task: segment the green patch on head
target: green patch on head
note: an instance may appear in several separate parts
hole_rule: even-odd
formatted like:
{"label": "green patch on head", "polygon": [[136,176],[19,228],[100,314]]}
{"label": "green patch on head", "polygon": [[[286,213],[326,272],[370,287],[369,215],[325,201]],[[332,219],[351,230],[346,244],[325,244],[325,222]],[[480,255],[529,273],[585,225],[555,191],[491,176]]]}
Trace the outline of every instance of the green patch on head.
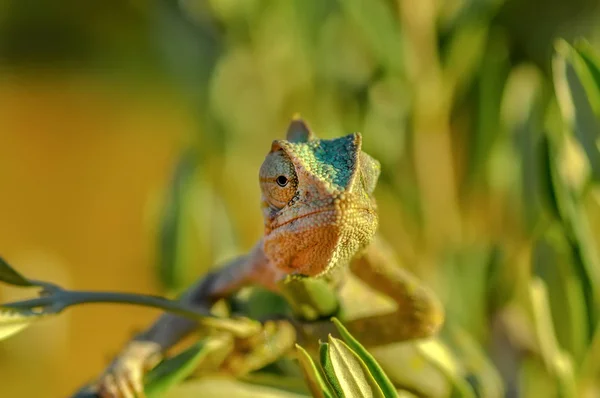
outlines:
{"label": "green patch on head", "polygon": [[294,163],[327,184],[334,190],[342,191],[348,188],[352,183],[355,177],[358,167],[361,144],[361,137],[359,133],[355,133],[343,137],[329,140],[322,140],[316,139],[306,142],[300,142],[278,141],[279,146],[286,151]]}

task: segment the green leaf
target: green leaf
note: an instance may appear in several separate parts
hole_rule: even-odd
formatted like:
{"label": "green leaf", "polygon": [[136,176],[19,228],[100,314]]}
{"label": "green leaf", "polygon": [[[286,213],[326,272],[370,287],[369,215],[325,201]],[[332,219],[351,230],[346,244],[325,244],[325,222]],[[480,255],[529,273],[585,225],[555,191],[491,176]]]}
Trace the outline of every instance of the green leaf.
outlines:
{"label": "green leaf", "polygon": [[453,388],[453,384],[446,374],[439,369],[438,362],[434,363],[422,353],[421,345],[437,345],[435,352],[436,360],[444,363],[456,377],[460,377],[460,367],[451,357],[451,352],[434,338],[420,341],[408,342],[373,348],[371,352],[386,373],[388,377],[400,391],[410,391],[420,396],[448,397]]}
{"label": "green leaf", "polygon": [[415,344],[417,349],[427,362],[436,367],[439,371],[445,375],[452,385],[451,397],[460,397],[475,398],[476,396],[473,390],[466,380],[462,378],[457,369],[458,365],[454,359],[449,359],[445,353],[446,350],[443,344],[439,341],[435,340]]}
{"label": "green leaf", "polygon": [[566,352],[561,352],[556,355],[553,362],[555,374],[557,375],[558,389],[560,397],[569,398],[575,398],[579,396],[577,382],[575,375],[575,371],[572,359]]}
{"label": "green leaf", "polygon": [[591,55],[587,55],[591,62],[586,62],[582,55],[566,42],[561,40],[555,44],[556,53],[552,65],[555,89],[557,98],[562,115],[569,128],[581,144],[587,156],[594,180],[600,182],[600,151],[596,143],[600,137],[600,89],[589,66],[594,66]]}
{"label": "green leaf", "polygon": [[473,128],[468,130],[470,134],[468,138],[471,149],[467,153],[467,174],[465,180],[470,189],[478,184],[482,179],[492,158],[492,152],[500,139],[506,139],[500,116],[503,93],[510,69],[507,40],[501,34],[493,34],[488,39],[487,49],[483,57],[481,67],[477,73],[477,80],[474,85],[476,90],[473,100],[474,115]]}
{"label": "green leaf", "polygon": [[518,389],[520,396],[527,397],[559,397],[558,390],[554,377],[548,373],[547,368],[534,356],[525,357],[520,363],[518,372],[519,374],[519,384]]}
{"label": "green leaf", "polygon": [[13,285],[27,287],[34,286],[34,284],[11,267],[5,260],[0,257],[0,281]]}
{"label": "green leaf", "polygon": [[173,358],[168,359],[162,362],[148,373],[145,378],[145,392],[149,398],[159,397],[172,387],[180,383],[194,372],[194,371],[205,358],[217,349],[222,349],[224,345],[219,341],[211,338],[202,340]]}
{"label": "green leaf", "polygon": [[383,370],[372,355],[354,338],[337,318],[331,318],[341,336],[344,341],[364,363],[373,378],[374,378],[385,397],[396,397],[397,393],[396,389]]}
{"label": "green leaf", "polygon": [[329,385],[323,377],[320,370],[316,366],[314,362],[310,356],[300,345],[296,344],[297,357],[307,384],[313,396],[317,398],[331,398],[335,397],[335,393],[331,390]]}
{"label": "green leaf", "polygon": [[590,224],[584,210],[579,202],[575,200],[575,194],[560,172],[558,162],[561,146],[558,138],[551,135],[545,135],[542,140],[543,146],[543,159],[545,163],[547,178],[550,184],[551,194],[554,202],[574,259],[573,268],[582,286],[582,295],[585,303],[586,317],[586,338],[591,340],[597,317],[596,312],[600,302],[600,293],[597,288],[600,281],[600,256],[595,246]]}
{"label": "green leaf", "polygon": [[494,164],[494,179],[502,189],[521,196],[523,208],[522,212],[529,234],[534,229],[540,218],[544,197],[540,195],[538,184],[537,144],[544,128],[545,105],[544,80],[542,73],[535,66],[526,64],[511,70],[507,80],[502,102],[501,121],[505,126],[506,132],[496,148],[501,150],[495,154],[500,156]]}
{"label": "green leaf", "polygon": [[38,321],[42,317],[48,316],[48,314],[35,312],[28,309],[24,310],[0,307],[0,341],[20,332],[34,322]]}
{"label": "green leaf", "polygon": [[290,306],[283,296],[266,289],[259,286],[255,286],[246,289],[235,295],[229,298],[228,303],[231,309],[232,314],[244,316],[253,319],[265,319],[269,317],[290,315],[291,311]]}
{"label": "green leaf", "polygon": [[281,293],[290,305],[295,314],[302,319],[309,320],[315,320],[336,314],[340,307],[338,297],[336,293],[326,281],[322,279],[299,277],[285,277],[279,284]]}
{"label": "green leaf", "polygon": [[579,69],[578,73],[584,81],[584,88],[596,115],[600,115],[600,59],[587,41],[580,41],[576,42],[574,47],[582,62],[578,64]]}
{"label": "green leaf", "polygon": [[579,376],[582,385],[594,384],[600,374],[600,325],[597,325],[595,333],[591,343],[588,348],[582,361],[579,371]]}
{"label": "green leaf", "polygon": [[449,40],[447,55],[444,66],[445,80],[454,86],[452,87],[459,92],[469,85],[482,59],[488,43],[488,25],[480,19],[476,19],[463,24],[457,29],[453,33]]}
{"label": "green leaf", "polygon": [[561,397],[573,398],[577,396],[574,376],[573,365],[571,359],[559,346],[555,335],[549,303],[547,289],[545,284],[540,278],[533,278],[529,287],[529,297],[534,323],[536,337],[541,357],[545,364],[547,369],[555,376],[559,392]]}
{"label": "green leaf", "polygon": [[[145,375],[144,383],[146,398],[161,398],[171,389],[179,385],[187,378],[201,365],[204,360],[210,360],[209,356],[216,352],[231,349],[231,340],[227,338],[220,338],[214,335],[213,337],[201,340],[186,350],[175,356],[163,361]],[[72,398],[97,398],[96,388],[92,385],[86,385],[73,395]],[[223,358],[223,355],[217,355],[214,357]]]}
{"label": "green leaf", "polygon": [[563,348],[573,355],[576,362],[581,360],[589,344],[588,327],[588,317],[584,293],[584,282],[579,273],[579,259],[573,255],[571,246],[566,237],[560,224],[556,223],[553,227],[547,228],[544,232],[543,238],[535,240],[531,254],[531,267],[534,274],[541,277],[548,286],[552,293],[548,297],[558,341]]}
{"label": "green leaf", "polygon": [[237,379],[245,383],[265,387],[273,388],[281,391],[308,396],[310,392],[304,377],[298,377],[298,363],[294,360],[284,358],[279,360],[275,363],[267,366],[261,370],[257,371],[237,377]]}
{"label": "green leaf", "polygon": [[382,397],[384,396],[381,390],[367,368],[361,360],[348,346],[345,342],[329,335],[329,355],[335,376],[346,396],[377,397]]}
{"label": "green leaf", "polygon": [[319,342],[320,345],[319,350],[320,363],[324,372],[325,377],[337,397],[343,398],[345,395],[341,386],[336,376],[335,370],[330,357],[330,348],[328,343]]}
{"label": "green leaf", "polygon": [[186,228],[191,222],[188,209],[189,193],[198,164],[196,155],[192,150],[183,154],[175,171],[162,213],[159,235],[158,271],[161,281],[167,289],[178,290],[185,282],[184,275],[187,263],[184,258],[186,238],[185,234]]}
{"label": "green leaf", "polygon": [[475,379],[475,385],[478,396],[487,397],[505,397],[504,386],[502,380],[497,370],[481,347],[478,341],[465,330],[456,324],[451,323],[447,323],[445,328],[448,332],[450,338],[461,355],[457,357],[464,365],[470,373]]}
{"label": "green leaf", "polygon": [[277,388],[255,385],[240,381],[227,376],[219,375],[208,375],[197,379],[187,381],[173,388],[164,398],[220,398],[224,397],[239,398],[253,398],[257,397],[264,398],[308,398],[307,394],[300,394],[282,390]]}

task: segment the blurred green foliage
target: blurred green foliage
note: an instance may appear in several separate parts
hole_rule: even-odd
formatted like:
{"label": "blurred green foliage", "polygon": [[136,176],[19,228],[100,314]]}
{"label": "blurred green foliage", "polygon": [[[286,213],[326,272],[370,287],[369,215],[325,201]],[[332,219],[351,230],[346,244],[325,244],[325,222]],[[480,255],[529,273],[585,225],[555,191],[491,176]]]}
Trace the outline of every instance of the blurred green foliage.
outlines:
{"label": "blurred green foliage", "polygon": [[[365,135],[365,150],[381,160],[384,171],[378,193],[383,218],[381,231],[394,243],[405,265],[434,285],[445,301],[449,320],[439,345],[423,358],[435,361],[443,346],[454,359],[439,368],[459,389],[426,387],[418,380],[399,383],[414,391],[435,396],[454,393],[481,396],[537,396],[541,390],[552,396],[579,396],[598,394],[595,370],[588,370],[598,321],[598,217],[600,212],[596,182],[598,154],[598,62],[587,44],[574,49],[560,41],[551,63],[553,35],[535,44],[537,50],[526,53],[531,44],[513,42],[520,38],[507,20],[512,6],[497,2],[350,2],[256,3],[240,8],[237,2],[220,3],[213,14],[228,27],[245,21],[247,29],[225,31],[231,37],[210,81],[208,118],[221,127],[225,166],[210,186],[225,204],[232,191],[217,179],[236,180],[235,189],[255,193],[253,172],[242,159],[253,156],[261,136],[277,137],[290,113],[300,111],[322,135],[336,135],[359,129]],[[228,242],[233,228],[212,239]],[[227,206],[235,224],[236,203]],[[203,161],[216,156],[213,145]],[[553,33],[568,35],[568,29]]]}
{"label": "blurred green foliage", "polygon": [[[219,260],[248,248],[261,235],[257,170],[271,140],[280,137],[290,116],[299,111],[322,137],[331,137],[357,130],[364,134],[364,149],[382,162],[383,173],[377,192],[381,215],[381,231],[395,247],[401,262],[434,287],[445,303],[449,319],[440,341],[411,347],[419,358],[439,359],[442,379],[425,366],[400,364],[399,372],[414,378],[413,391],[443,397],[455,390],[445,385],[445,375],[477,396],[594,396],[600,394],[600,339],[598,329],[600,297],[600,225],[599,156],[600,76],[596,1],[433,0],[293,0],[287,1],[245,0],[122,2],[64,2],[65,6],[31,5],[31,1],[4,1],[0,18],[0,61],[7,68],[54,65],[56,70],[84,70],[130,81],[152,82],[178,88],[195,111],[199,129],[185,144],[192,149],[184,154],[165,198],[157,274],[168,292],[178,291]],[[582,34],[590,40],[572,47],[556,38],[571,40]],[[45,39],[56,47],[42,45]]]}

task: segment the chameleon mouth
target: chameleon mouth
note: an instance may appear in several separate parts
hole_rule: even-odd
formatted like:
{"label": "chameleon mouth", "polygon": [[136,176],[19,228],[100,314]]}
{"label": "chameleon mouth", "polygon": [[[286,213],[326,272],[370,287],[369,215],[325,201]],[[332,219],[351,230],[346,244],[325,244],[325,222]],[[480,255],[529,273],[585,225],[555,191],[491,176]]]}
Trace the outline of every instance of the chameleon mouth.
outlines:
{"label": "chameleon mouth", "polygon": [[330,209],[323,210],[317,210],[302,214],[275,224],[271,225],[271,229],[274,230],[302,219],[306,218],[320,214],[328,213],[331,215],[330,222],[324,220],[324,224],[328,224],[332,221],[335,216],[335,211]]}
{"label": "chameleon mouth", "polygon": [[[319,210],[316,210],[274,223],[270,227],[272,231],[277,229],[293,223],[299,220],[314,216],[321,215],[319,220],[314,227],[319,226],[323,226],[332,225],[336,223],[336,218],[339,217],[339,213],[333,209],[323,209]],[[376,212],[372,209],[367,207],[363,208],[355,209],[355,211],[362,213],[368,216],[375,216]]]}

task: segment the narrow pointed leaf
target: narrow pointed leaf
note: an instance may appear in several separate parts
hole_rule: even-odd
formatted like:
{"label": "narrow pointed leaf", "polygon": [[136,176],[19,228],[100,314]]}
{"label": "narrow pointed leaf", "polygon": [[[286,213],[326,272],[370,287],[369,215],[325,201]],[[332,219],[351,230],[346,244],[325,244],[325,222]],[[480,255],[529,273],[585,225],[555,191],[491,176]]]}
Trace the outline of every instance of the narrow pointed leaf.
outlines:
{"label": "narrow pointed leaf", "polygon": [[529,295],[530,302],[534,323],[535,331],[541,357],[547,368],[555,378],[560,392],[560,396],[568,398],[573,398],[577,396],[576,392],[572,360],[560,347],[556,338],[549,304],[547,287],[543,281],[539,278],[535,278],[530,282]]}
{"label": "narrow pointed leaf", "polygon": [[36,313],[30,310],[18,310],[10,308],[4,308],[0,307],[0,340],[3,340],[19,332],[46,315],[41,313]]}
{"label": "narrow pointed leaf", "polygon": [[329,355],[338,381],[346,396],[375,397],[385,397],[374,378],[372,377],[367,368],[357,355],[342,340],[335,338],[329,335]]}
{"label": "narrow pointed leaf", "polygon": [[207,356],[207,355],[215,350],[219,344],[219,342],[204,339],[200,341],[175,357],[166,360],[162,362],[147,374],[145,378],[145,391],[148,398],[159,397],[170,388],[178,384],[190,376],[199,365]]}
{"label": "narrow pointed leaf", "polygon": [[337,377],[330,356],[330,348],[328,343],[320,343],[319,351],[320,363],[324,372],[325,377],[334,392],[336,397],[345,397],[343,390]]}
{"label": "narrow pointed leaf", "polygon": [[388,397],[393,397],[397,396],[396,389],[383,370],[372,355],[354,338],[337,318],[332,318],[332,320],[344,341],[364,363],[371,375],[375,380],[385,396]]}
{"label": "narrow pointed leaf", "polygon": [[[175,356],[163,361],[146,374],[144,381],[144,390],[146,398],[162,398],[168,390],[178,385],[191,375],[202,362],[209,354],[214,353],[216,349],[222,349],[224,344],[216,337],[214,340],[204,339],[198,342],[186,350]],[[90,384],[83,387],[70,398],[99,398],[94,385]]]}
{"label": "narrow pointed leaf", "polygon": [[581,381],[581,384],[593,385],[600,373],[600,325],[597,325],[594,337],[586,352],[579,371],[579,377]]}
{"label": "narrow pointed leaf", "polygon": [[325,380],[319,370],[310,356],[300,345],[296,344],[297,357],[299,361],[307,384],[313,396],[317,398],[333,398],[335,394]]}
{"label": "narrow pointed leaf", "polygon": [[458,397],[475,398],[476,394],[468,383],[459,372],[458,366],[453,357],[449,362],[446,354],[444,356],[445,347],[440,341],[436,340],[425,342],[415,344],[420,353],[426,361],[436,367],[439,371],[443,373],[450,382],[452,386],[451,397]]}
{"label": "narrow pointed leaf", "polygon": [[421,352],[420,346],[424,344],[432,344],[431,340],[426,342],[408,342],[375,348],[372,353],[394,384],[400,390],[418,392],[418,396],[448,397],[453,388],[453,382],[448,378],[446,373],[440,370],[438,362],[442,362],[449,368],[451,373],[460,376],[460,370],[450,357],[451,353],[446,349],[437,349],[434,354],[437,362],[433,362]]}
{"label": "narrow pointed leaf", "polygon": [[170,188],[168,192],[162,216],[159,234],[158,272],[161,281],[167,289],[178,290],[185,281],[184,277],[186,262],[184,257],[185,253],[182,247],[185,242],[184,227],[191,222],[191,218],[186,216],[189,199],[190,189],[197,166],[196,154],[191,150],[183,154],[173,176]]}
{"label": "narrow pointed leaf", "polygon": [[[270,388],[283,392],[295,394],[300,394],[304,397],[308,396],[310,391],[304,378],[297,377],[297,362],[288,361],[282,358],[277,364],[277,371],[267,368],[237,377],[236,379],[246,384]],[[292,366],[288,369],[286,363]],[[290,370],[289,375],[287,370]]]}
{"label": "narrow pointed leaf", "polygon": [[584,41],[580,41],[575,44],[574,49],[582,62],[576,66],[580,68],[578,72],[582,79],[585,79],[584,88],[593,107],[596,115],[600,115],[600,59],[591,47],[590,44]]}
{"label": "narrow pointed leaf", "polygon": [[240,381],[233,378],[221,375],[207,375],[202,377],[184,382],[174,388],[167,394],[163,395],[163,398],[221,398],[225,397],[234,398],[309,398],[308,394],[295,393],[270,386],[256,385],[244,381]]}
{"label": "narrow pointed leaf", "polygon": [[553,364],[554,366],[554,370],[557,376],[558,386],[558,390],[561,397],[568,398],[575,398],[579,396],[578,391],[578,387],[576,383],[575,372],[572,359],[569,355],[564,352],[560,352],[555,356]]}
{"label": "narrow pointed leaf", "polygon": [[581,204],[574,199],[574,193],[560,172],[558,161],[561,145],[558,138],[548,135],[543,137],[543,158],[548,186],[561,222],[563,227],[574,258],[573,268],[582,286],[581,294],[585,305],[586,315],[586,339],[591,339],[593,334],[597,316],[596,312],[600,302],[600,292],[597,285],[600,281],[600,254],[593,243],[592,228]]}
{"label": "narrow pointed leaf", "polygon": [[502,35],[491,35],[488,39],[487,48],[483,57],[481,67],[476,75],[476,90],[474,120],[474,125],[470,132],[469,142],[472,149],[468,153],[466,176],[465,182],[470,185],[478,183],[485,175],[485,171],[490,167],[486,166],[491,163],[493,151],[501,140],[506,139],[505,131],[502,127],[501,118],[501,105],[506,83],[510,70],[508,55],[508,45]]}
{"label": "narrow pointed leaf", "polygon": [[27,279],[10,266],[5,260],[0,257],[0,281],[13,285],[27,287],[34,286],[34,284]]}
{"label": "narrow pointed leaf", "polygon": [[584,280],[579,274],[583,268],[580,264],[579,256],[573,253],[572,245],[568,240],[558,222],[554,228],[547,229],[544,233],[544,237],[536,240],[532,247],[533,250],[530,255],[531,267],[535,275],[540,277],[551,289],[552,294],[548,296],[550,306],[554,320],[554,325],[562,325],[556,329],[556,337],[561,346],[570,353],[577,362],[581,360],[588,348],[589,341],[588,330],[588,310],[585,298]]}
{"label": "narrow pointed leaf", "polygon": [[501,377],[497,369],[483,350],[478,341],[459,325],[449,323],[445,326],[450,338],[457,349],[462,354],[459,359],[462,359],[464,366],[468,369],[475,379],[475,384],[478,396],[499,398],[506,395]]}
{"label": "narrow pointed leaf", "polygon": [[600,152],[596,143],[600,136],[600,92],[597,86],[593,75],[586,62],[578,52],[566,42],[561,40],[555,45],[556,53],[552,65],[555,89],[559,106],[564,119],[568,127],[580,143],[586,154],[594,180],[600,180]]}

